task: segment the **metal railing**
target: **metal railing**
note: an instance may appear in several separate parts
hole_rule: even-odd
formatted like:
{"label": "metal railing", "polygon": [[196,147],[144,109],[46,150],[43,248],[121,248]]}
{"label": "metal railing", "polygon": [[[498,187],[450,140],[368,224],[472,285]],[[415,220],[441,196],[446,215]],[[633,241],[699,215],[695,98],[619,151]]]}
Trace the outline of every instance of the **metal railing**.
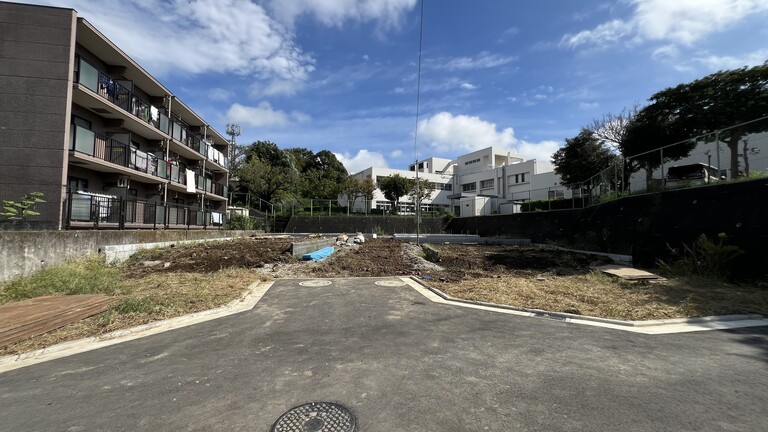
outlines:
{"label": "metal railing", "polygon": [[510,200],[518,206],[515,211],[532,211],[582,208],[635,194],[660,192],[689,187],[698,187],[768,177],[768,116],[721,129],[639,154],[620,159],[615,163],[580,183],[514,193]]}
{"label": "metal railing", "polygon": [[75,77],[75,81],[105,99],[111,102],[140,120],[167,134],[169,133],[169,120],[162,110],[152,105],[121,84],[118,80],[113,79],[107,74],[99,70],[85,59],[78,57],[77,62],[78,70]]}
{"label": "metal railing", "polygon": [[195,134],[179,119],[171,119],[167,116],[162,108],[155,107],[131,91],[117,80],[112,78],[107,74],[99,70],[85,59],[78,57],[77,61],[78,69],[74,80],[101,97],[111,102],[140,120],[169,135],[184,145],[194,150],[208,160],[225,168],[229,166],[229,159],[218,151],[211,151],[213,143],[204,141],[199,135]]}
{"label": "metal railing", "polygon": [[221,228],[226,222],[226,216],[221,212],[175,204],[168,204],[89,193],[80,191],[74,192],[69,191],[67,195],[65,211],[66,227],[95,228],[111,228],[124,229],[128,227],[150,227],[154,229],[169,228]]}

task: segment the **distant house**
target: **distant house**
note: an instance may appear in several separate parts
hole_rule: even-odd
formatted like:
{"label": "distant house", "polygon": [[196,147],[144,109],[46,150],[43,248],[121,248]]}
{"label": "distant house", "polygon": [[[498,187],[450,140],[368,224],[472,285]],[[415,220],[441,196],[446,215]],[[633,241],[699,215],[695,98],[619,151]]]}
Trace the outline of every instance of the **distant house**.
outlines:
{"label": "distant house", "polygon": [[[410,165],[408,170],[371,167],[354,174],[357,179],[371,179],[378,185],[383,178],[397,174],[404,177],[413,179],[417,176],[434,184],[434,191],[431,197],[422,201],[422,211],[438,210],[451,211],[459,217],[519,212],[519,204],[526,201],[541,199],[570,198],[571,192],[561,185],[559,176],[550,170],[539,173],[540,167],[536,160],[527,160],[522,156],[504,148],[492,146],[462,155],[453,160],[431,157]],[[415,212],[414,203],[406,196],[396,203],[387,200],[378,188],[369,209],[389,210],[396,204],[399,212]],[[366,212],[365,202],[359,197],[351,206],[353,212]],[[340,204],[346,205],[345,199],[340,198]]]}

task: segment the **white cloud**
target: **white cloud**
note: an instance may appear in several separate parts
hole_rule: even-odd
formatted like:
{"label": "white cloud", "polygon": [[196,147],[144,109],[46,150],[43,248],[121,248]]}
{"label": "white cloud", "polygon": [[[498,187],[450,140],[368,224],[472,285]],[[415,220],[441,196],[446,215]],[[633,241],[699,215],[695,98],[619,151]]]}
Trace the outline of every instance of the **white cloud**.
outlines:
{"label": "white cloud", "polygon": [[623,40],[631,43],[637,41],[662,41],[674,44],[689,46],[713,33],[719,32],[751,15],[768,11],[768,2],[763,0],[627,0],[634,8],[632,15],[625,20],[616,19],[603,23],[592,29],[564,35],[560,45],[574,48],[584,45],[601,47],[615,44]]}
{"label": "white cloud", "polygon": [[599,103],[595,102],[580,102],[578,106],[579,106],[580,109],[585,110],[591,110],[595,109],[599,107]]}
{"label": "white cloud", "polygon": [[338,26],[347,21],[375,22],[378,30],[399,27],[407,12],[415,6],[417,0],[215,0],[152,0],[134,1],[112,0],[28,0],[35,3],[75,8],[79,15],[89,21],[151,73],[163,77],[172,74],[223,74],[236,73],[258,83],[254,92],[258,96],[292,95],[301,89],[315,68],[313,57],[302,51],[291,28],[296,17],[305,15],[326,25]]}
{"label": "white cloud", "polygon": [[[94,1],[90,0],[69,0],[65,5],[77,10],[79,15],[92,23],[109,38],[152,73],[161,76],[172,74],[221,74],[234,73],[268,83],[273,80],[299,82],[305,81],[314,69],[314,60],[296,44],[294,35],[281,24],[270,17],[264,8],[250,0],[147,0],[140,2],[113,0]],[[62,1],[42,1],[48,4],[60,4]]]}
{"label": "white cloud", "polygon": [[658,60],[675,59],[680,54],[678,49],[675,45],[669,44],[660,47],[654,50],[652,54],[653,58]]}
{"label": "white cloud", "polygon": [[304,15],[312,16],[327,26],[341,26],[347,21],[351,20],[365,22],[375,21],[380,28],[395,28],[400,26],[406,13],[416,5],[418,0],[287,0],[268,0],[269,9],[274,11],[276,18],[286,25],[292,27],[297,19]]}
{"label": "white cloud", "polygon": [[496,124],[485,121],[476,116],[454,115],[448,112],[441,112],[418,122],[418,135],[424,139],[430,141],[432,147],[449,152],[457,152],[470,151],[491,146],[498,146],[507,147],[512,145],[515,141],[513,129],[509,128],[499,131]]}
{"label": "white cloud", "polygon": [[505,56],[484,51],[476,56],[470,57],[456,57],[448,58],[444,57],[424,60],[425,66],[430,66],[437,69],[459,70],[485,69],[505,65],[518,59],[514,56]]}
{"label": "white cloud", "polygon": [[468,90],[473,90],[477,88],[477,86],[473,84],[466,82],[465,82],[460,85],[461,89]]}
{"label": "white cloud", "polygon": [[232,91],[220,88],[212,88],[207,92],[209,99],[216,101],[220,101],[225,102],[232,98],[234,94]]}
{"label": "white cloud", "polygon": [[768,49],[761,49],[756,51],[739,56],[718,56],[712,55],[694,59],[700,63],[712,70],[717,70],[732,69],[747,66],[754,66],[762,64],[768,60]]}
{"label": "white cloud", "polygon": [[366,62],[368,62],[370,58],[369,55],[366,54],[362,56],[362,59]]}
{"label": "white cloud", "polygon": [[334,153],[337,158],[345,167],[349,173],[353,174],[370,167],[387,167],[387,163],[382,153],[374,152],[364,149],[360,149],[354,156],[349,153]]}
{"label": "white cloud", "polygon": [[303,113],[296,111],[289,113],[279,110],[273,109],[271,105],[265,101],[255,107],[242,105],[236,102],[227,110],[226,117],[228,121],[236,122],[244,126],[249,126],[254,128],[275,127],[285,126],[293,122],[306,122],[311,118]]}
{"label": "white cloud", "polygon": [[458,154],[473,151],[491,146],[510,148],[522,155],[527,159],[534,159],[548,165],[552,154],[559,148],[560,144],[554,141],[544,141],[537,143],[516,139],[512,127],[499,130],[496,124],[483,120],[478,116],[454,115],[448,112],[441,112],[419,122],[418,127],[419,136],[424,140],[429,141],[431,147],[438,149],[444,154],[454,156]]}
{"label": "white cloud", "polygon": [[573,48],[583,45],[594,45],[600,47],[611,45],[630,34],[632,30],[632,24],[619,20],[613,20],[602,24],[591,30],[584,30],[574,34],[565,34],[561,40],[561,44]]}
{"label": "white cloud", "polygon": [[398,149],[391,152],[390,153],[390,157],[394,159],[401,157],[403,155],[403,151]]}

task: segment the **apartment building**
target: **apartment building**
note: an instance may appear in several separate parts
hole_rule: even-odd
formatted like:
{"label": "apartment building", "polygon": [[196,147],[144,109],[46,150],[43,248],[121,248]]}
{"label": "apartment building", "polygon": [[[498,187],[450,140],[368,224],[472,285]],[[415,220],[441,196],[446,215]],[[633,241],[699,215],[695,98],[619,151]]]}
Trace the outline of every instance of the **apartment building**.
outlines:
{"label": "apartment building", "polygon": [[43,192],[45,202],[36,206],[41,215],[30,218],[24,224],[4,222],[6,228],[74,229],[81,228],[135,229],[202,228],[222,226],[226,212],[228,191],[228,140],[73,9],[0,2],[0,26],[3,36],[0,52],[0,175],[0,199],[15,200],[31,192]]}
{"label": "apartment building", "polygon": [[[439,158],[428,158],[410,165],[408,170],[371,167],[353,175],[360,179],[372,179],[378,185],[383,178],[394,174],[413,179],[418,174],[419,178],[424,179],[434,184],[434,191],[431,197],[422,201],[422,210],[435,210],[440,209],[452,212],[458,216],[470,216],[517,212],[521,202],[543,199],[570,198],[571,191],[561,185],[559,176],[551,171],[539,172],[540,166],[535,159],[528,160],[508,149],[493,146],[462,155],[454,160]],[[394,204],[387,200],[378,188],[374,193],[373,203],[369,204],[370,208],[390,210]],[[399,212],[414,212],[414,206],[409,198],[402,198],[397,204]],[[365,208],[359,198],[351,207],[353,211],[362,212]]]}

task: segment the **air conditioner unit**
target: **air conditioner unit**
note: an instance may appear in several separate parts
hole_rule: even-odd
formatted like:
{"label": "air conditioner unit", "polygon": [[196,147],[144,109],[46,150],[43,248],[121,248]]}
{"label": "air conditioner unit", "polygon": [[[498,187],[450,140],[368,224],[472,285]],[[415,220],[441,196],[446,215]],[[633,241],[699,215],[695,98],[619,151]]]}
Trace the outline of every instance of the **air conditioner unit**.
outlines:
{"label": "air conditioner unit", "polygon": [[122,188],[128,188],[129,186],[129,177],[119,177],[117,183],[117,187]]}

